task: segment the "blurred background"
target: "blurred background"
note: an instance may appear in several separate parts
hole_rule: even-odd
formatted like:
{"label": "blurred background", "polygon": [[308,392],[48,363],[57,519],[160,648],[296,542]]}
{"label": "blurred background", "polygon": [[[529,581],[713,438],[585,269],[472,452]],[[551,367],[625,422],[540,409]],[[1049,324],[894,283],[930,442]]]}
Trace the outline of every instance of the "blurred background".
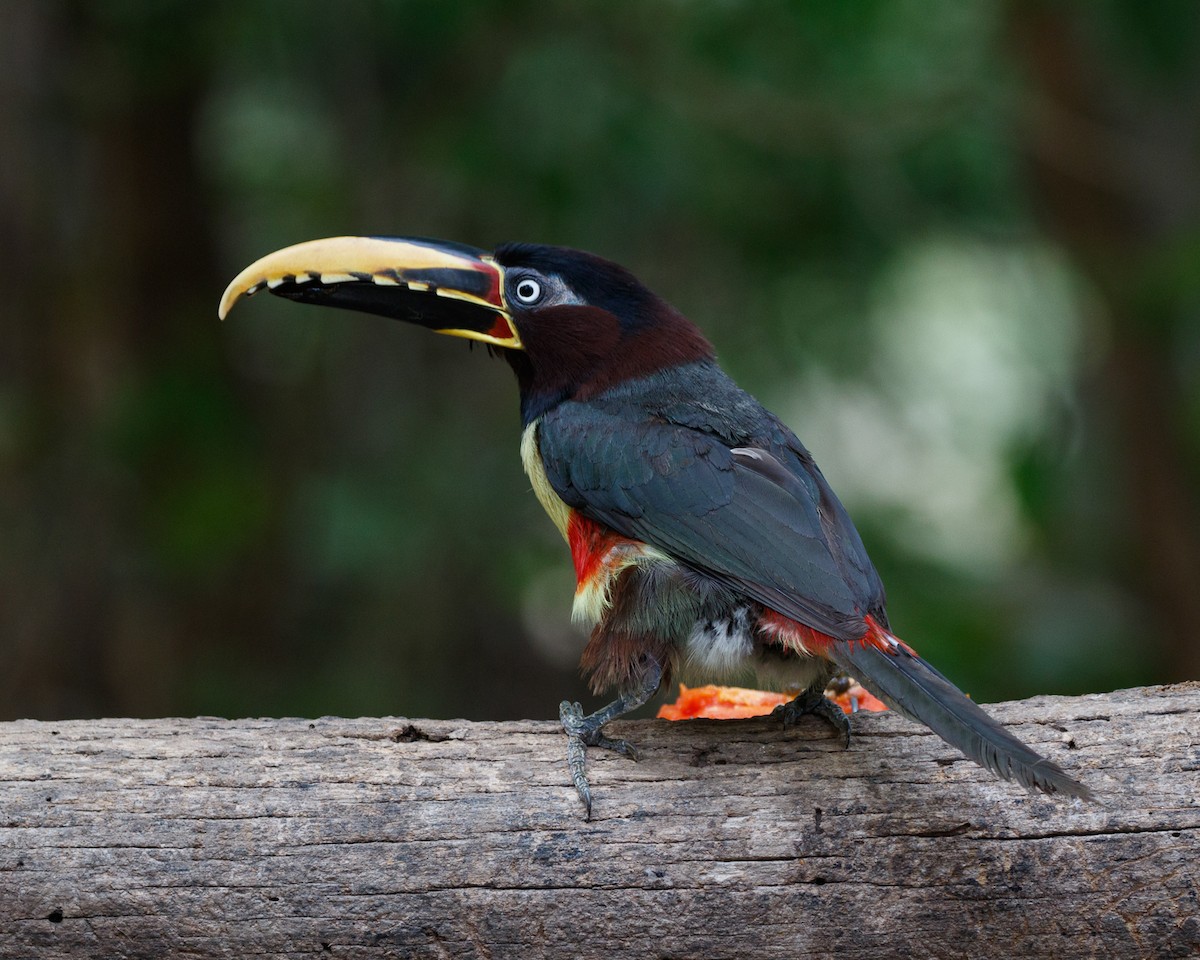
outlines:
{"label": "blurred background", "polygon": [[682,2],[240,2],[20,0],[6,5],[0,46],[0,502],[0,717],[394,714],[481,718],[554,717],[559,699],[587,696],[575,670],[583,639],[568,622],[573,579],[567,552],[520,472],[516,394],[508,367],[459,341],[386,321],[257,297],[219,324],[215,306],[228,279],[258,255],[301,240],[348,233],[424,234],[488,247],[511,238],[583,247],[621,262],[706,329],[728,371],[796,429],[850,509],[886,582],[894,628],[980,701],[1200,677],[1200,5],[1190,0]]}

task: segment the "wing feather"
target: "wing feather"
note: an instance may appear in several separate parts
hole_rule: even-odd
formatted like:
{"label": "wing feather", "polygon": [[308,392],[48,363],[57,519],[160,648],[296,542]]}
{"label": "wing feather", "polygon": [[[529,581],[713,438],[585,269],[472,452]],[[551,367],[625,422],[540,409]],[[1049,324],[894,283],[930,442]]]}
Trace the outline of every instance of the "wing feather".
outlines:
{"label": "wing feather", "polygon": [[624,535],[648,542],[688,565],[739,590],[770,608],[841,640],[862,636],[865,615],[883,616],[883,589],[851,522],[799,440],[755,402],[749,413],[734,403],[704,429],[696,424],[695,407],[689,407],[691,423],[677,423],[644,398],[627,394],[603,402],[565,403],[547,413],[538,426],[539,447],[549,483],[569,505]]}

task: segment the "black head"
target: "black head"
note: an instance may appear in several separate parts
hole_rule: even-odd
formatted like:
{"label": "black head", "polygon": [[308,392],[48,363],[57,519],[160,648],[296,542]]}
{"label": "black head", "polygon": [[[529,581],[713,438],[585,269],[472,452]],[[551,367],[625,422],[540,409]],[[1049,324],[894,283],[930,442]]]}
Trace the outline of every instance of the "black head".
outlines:
{"label": "black head", "polygon": [[620,265],[586,252],[555,246],[515,243],[499,246],[493,257],[504,269],[505,298],[524,350],[503,352],[521,383],[523,421],[528,423],[559,402],[569,399],[585,400],[622,381],[695,360],[713,357],[712,347],[696,327]]}

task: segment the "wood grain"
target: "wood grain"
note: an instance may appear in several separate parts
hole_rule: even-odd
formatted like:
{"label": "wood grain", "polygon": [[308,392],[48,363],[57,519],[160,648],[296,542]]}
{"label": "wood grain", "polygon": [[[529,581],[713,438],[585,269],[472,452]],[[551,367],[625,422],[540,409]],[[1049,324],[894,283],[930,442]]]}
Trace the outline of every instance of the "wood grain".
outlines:
{"label": "wood grain", "polygon": [[894,715],[858,716],[851,749],[841,752],[816,722],[785,731],[766,721],[637,721],[612,725],[642,748],[640,763],[593,751],[594,820],[584,823],[564,765],[564,738],[555,722],[482,723],[404,719],[120,720],[0,723],[0,958],[326,957],[513,958],[972,957],[1180,957],[1200,954],[1200,683],[1071,698],[1044,697],[994,706],[994,714],[1097,791],[1104,804],[1055,801],[997,781],[921,729]]}

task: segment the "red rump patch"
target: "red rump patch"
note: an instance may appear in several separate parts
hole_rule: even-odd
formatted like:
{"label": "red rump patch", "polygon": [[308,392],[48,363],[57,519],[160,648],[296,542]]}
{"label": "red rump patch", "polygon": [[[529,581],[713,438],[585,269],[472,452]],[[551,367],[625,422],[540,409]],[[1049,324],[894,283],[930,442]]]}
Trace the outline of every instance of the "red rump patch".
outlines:
{"label": "red rump patch", "polygon": [[759,628],[777,639],[782,645],[802,654],[813,655],[824,655],[824,651],[834,642],[833,638],[802,623],[770,609],[765,609],[759,621]]}
{"label": "red rump patch", "polygon": [[917,657],[915,650],[878,624],[870,615],[865,618],[867,629],[862,637],[855,641],[865,647],[871,646],[893,656],[901,649],[905,650],[910,655]]}
{"label": "red rump patch", "polygon": [[611,549],[619,544],[632,542],[599,523],[589,519],[572,510],[568,524],[568,540],[575,568],[578,587],[590,582],[600,568]]}
{"label": "red rump patch", "polygon": [[[833,638],[815,629],[767,608],[759,620],[759,629],[777,638],[781,644],[800,653],[823,655],[830,645],[836,642]],[[881,626],[874,618],[868,615],[865,619],[866,629],[862,636],[849,642],[872,647],[893,656],[901,649],[916,657],[917,653],[913,649]]]}

